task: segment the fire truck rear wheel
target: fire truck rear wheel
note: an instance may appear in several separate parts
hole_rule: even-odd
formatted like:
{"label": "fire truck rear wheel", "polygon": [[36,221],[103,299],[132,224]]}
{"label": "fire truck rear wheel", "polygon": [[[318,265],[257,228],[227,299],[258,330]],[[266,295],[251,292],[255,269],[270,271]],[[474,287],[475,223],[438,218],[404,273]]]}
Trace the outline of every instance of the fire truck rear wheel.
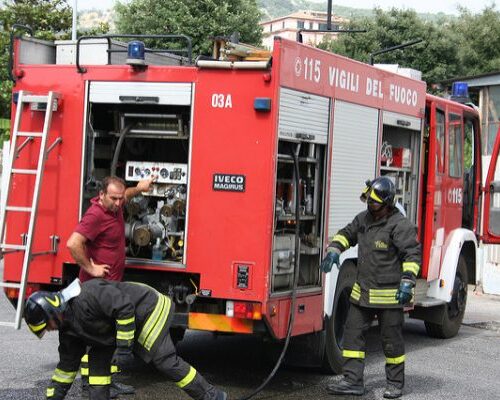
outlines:
{"label": "fire truck rear wheel", "polygon": [[326,318],[325,324],[326,328],[326,333],[325,354],[323,360],[323,370],[328,373],[340,374],[342,371],[343,360],[341,346],[343,341],[344,329],[348,311],[350,306],[350,295],[356,276],[356,265],[351,261],[346,261],[342,266],[339,275],[336,288],[332,316]]}
{"label": "fire truck rear wheel", "polygon": [[464,258],[460,255],[458,263],[457,270],[454,282],[452,297],[451,301],[443,308],[443,320],[442,324],[437,324],[425,321],[426,330],[429,336],[437,338],[450,338],[456,336],[460,328],[465,312],[467,297],[467,289],[468,281],[467,266]]}

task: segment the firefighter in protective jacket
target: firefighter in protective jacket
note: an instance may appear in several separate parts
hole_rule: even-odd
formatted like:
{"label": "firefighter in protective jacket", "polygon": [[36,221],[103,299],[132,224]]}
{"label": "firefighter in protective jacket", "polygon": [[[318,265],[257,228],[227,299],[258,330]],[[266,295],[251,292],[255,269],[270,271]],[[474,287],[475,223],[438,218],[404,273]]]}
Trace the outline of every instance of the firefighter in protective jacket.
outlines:
{"label": "firefighter in protective jacket", "polygon": [[353,246],[358,245],[357,276],[350,295],[350,305],[343,338],[344,376],[340,382],[328,385],[327,389],[330,394],[341,394],[362,395],[364,391],[363,377],[365,353],[365,333],[376,314],[381,328],[381,334],[386,363],[385,367],[387,382],[384,398],[401,398],[404,384],[404,368],[405,356],[402,329],[404,317],[402,307],[412,301],[414,288],[421,261],[421,249],[417,239],[416,227],[394,206],[395,190],[393,182],[388,177],[379,177],[373,181],[369,181],[361,196],[362,200],[367,202],[367,210],[357,215],[352,222],[338,232],[327,249],[328,253],[321,265],[323,272],[329,272],[334,264],[338,265],[340,253]]}
{"label": "firefighter in protective jacket", "polygon": [[108,400],[110,396],[110,385],[111,381],[110,366],[112,361],[122,369],[127,369],[133,361],[133,353],[147,362],[151,362],[163,373],[190,396],[198,400],[226,400],[226,394],[209,383],[191,366],[176,355],[176,351],[169,334],[169,327],[173,313],[174,304],[170,299],[149,286],[136,283],[107,281],[103,279],[94,279],[81,284],[77,279],[65,290],[55,293],[41,291],[32,294],[26,302],[24,317],[31,331],[41,338],[46,330],[59,330],[59,362],[46,393],[47,399],[56,400],[64,399],[76,376],[81,358],[89,347],[89,399],[94,400]]}

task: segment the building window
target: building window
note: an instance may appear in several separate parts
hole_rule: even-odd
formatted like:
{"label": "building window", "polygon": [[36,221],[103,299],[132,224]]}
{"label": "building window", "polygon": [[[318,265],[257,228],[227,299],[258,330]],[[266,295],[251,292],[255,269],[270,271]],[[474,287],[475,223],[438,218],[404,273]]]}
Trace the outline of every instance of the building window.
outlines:
{"label": "building window", "polygon": [[302,29],[303,29],[305,25],[304,21],[297,21],[297,28]]}
{"label": "building window", "polygon": [[285,29],[285,21],[282,21],[282,29]]}
{"label": "building window", "polygon": [[327,24],[325,23],[319,23],[319,30],[327,30]]}
{"label": "building window", "polygon": [[273,27],[271,23],[269,27],[271,33],[273,31]]}

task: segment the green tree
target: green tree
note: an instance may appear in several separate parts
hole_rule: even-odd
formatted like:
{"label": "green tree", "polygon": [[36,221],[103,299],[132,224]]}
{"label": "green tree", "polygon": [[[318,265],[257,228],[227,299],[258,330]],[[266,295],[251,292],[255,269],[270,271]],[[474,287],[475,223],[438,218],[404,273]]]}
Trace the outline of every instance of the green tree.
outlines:
{"label": "green tree", "polygon": [[473,14],[465,8],[460,8],[460,17],[451,24],[450,29],[456,32],[458,38],[457,45],[462,75],[472,75],[491,72],[500,70],[500,12],[494,9],[497,7],[494,4],[485,8],[481,14]]}
{"label": "green tree", "polygon": [[376,56],[375,63],[381,63],[398,64],[402,67],[413,68],[422,71],[424,80],[430,82],[436,82],[455,75],[459,70],[456,34],[449,27],[449,21],[444,18],[437,23],[421,19],[415,11],[392,9],[386,12],[380,9],[374,9],[374,16],[351,20],[344,29],[365,29],[366,33],[343,33],[335,40],[326,40],[318,47],[365,62],[369,62],[371,53],[418,39],[422,39],[422,43],[409,47]]}
{"label": "green tree", "polygon": [[236,31],[240,33],[240,40],[245,43],[256,45],[261,44],[262,31],[259,25],[260,13],[255,0],[205,0],[201,1],[183,0],[171,0],[167,2],[160,2],[156,0],[133,0],[127,3],[117,3],[115,7],[116,15],[116,27],[118,32],[134,34],[184,34],[190,36],[193,41],[193,54],[208,54],[212,50],[212,37],[222,35],[226,36]]}
{"label": "green tree", "polygon": [[8,77],[8,66],[10,34],[13,24],[20,24],[29,26],[33,29],[34,37],[48,40],[67,35],[72,23],[72,10],[65,0],[5,0],[0,7],[0,117],[10,118],[10,106],[12,83]]}

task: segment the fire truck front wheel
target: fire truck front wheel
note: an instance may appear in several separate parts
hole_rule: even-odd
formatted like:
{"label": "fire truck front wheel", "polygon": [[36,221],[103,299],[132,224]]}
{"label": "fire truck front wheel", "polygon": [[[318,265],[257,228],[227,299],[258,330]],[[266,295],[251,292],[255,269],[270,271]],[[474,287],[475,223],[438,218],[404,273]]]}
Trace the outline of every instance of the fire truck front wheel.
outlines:
{"label": "fire truck front wheel", "polygon": [[350,305],[349,299],[356,275],[356,265],[351,261],[347,261],[341,266],[336,288],[332,315],[326,318],[325,324],[326,328],[326,334],[325,353],[323,359],[323,370],[328,373],[340,374],[342,371],[343,360],[341,346],[343,340],[345,323]]}
{"label": "fire truck front wheel", "polygon": [[465,311],[467,298],[467,290],[468,278],[466,261],[462,255],[459,258],[453,289],[451,301],[444,306],[442,310],[442,323],[438,324],[427,321],[425,321],[426,330],[429,336],[444,339],[454,337],[458,332],[462,323]]}

